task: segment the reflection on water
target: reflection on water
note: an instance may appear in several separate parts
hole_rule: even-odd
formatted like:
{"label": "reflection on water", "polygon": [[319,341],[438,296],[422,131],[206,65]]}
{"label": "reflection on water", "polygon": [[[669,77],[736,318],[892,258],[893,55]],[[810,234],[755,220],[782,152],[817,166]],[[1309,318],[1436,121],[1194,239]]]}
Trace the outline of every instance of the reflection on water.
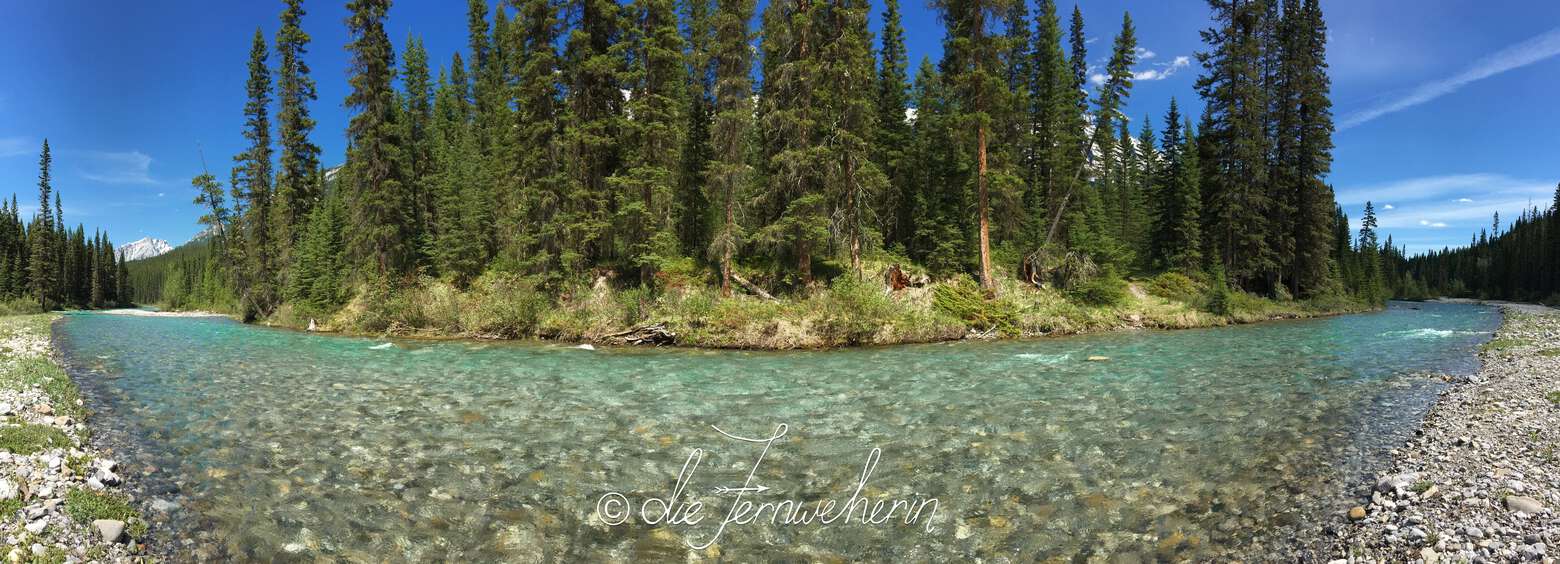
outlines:
{"label": "reflection on water", "polygon": [[[1431,401],[1440,383],[1411,373],[1472,371],[1474,346],[1499,324],[1498,313],[1479,306],[1424,304],[1373,314],[1207,330],[1137,333],[1020,342],[958,343],[821,352],[753,352],[634,349],[582,350],[563,345],[366,340],[264,329],[221,320],[72,314],[56,334],[98,415],[99,434],[135,469],[156,470],[136,479],[169,515],[170,537],[197,539],[191,556],[251,559],[454,560],[830,560],[925,560],[1085,558],[1215,558],[1232,552],[1252,556],[1272,550],[1284,531],[1347,504],[1345,484],[1371,468]],[[773,490],[744,496],[751,501],[850,499],[872,448],[882,456],[861,494],[876,499],[936,498],[940,504],[932,528],[904,524],[730,525],[710,549],[689,552],[684,542],[711,539],[737,495],[712,488],[742,485],[761,449],[715,433],[767,437],[782,422],[790,431],[766,453],[753,481]],[[630,500],[671,497],[692,448],[706,453],[681,495],[704,505],[705,520],[695,526],[608,525],[596,512],[602,494],[621,491]]]}

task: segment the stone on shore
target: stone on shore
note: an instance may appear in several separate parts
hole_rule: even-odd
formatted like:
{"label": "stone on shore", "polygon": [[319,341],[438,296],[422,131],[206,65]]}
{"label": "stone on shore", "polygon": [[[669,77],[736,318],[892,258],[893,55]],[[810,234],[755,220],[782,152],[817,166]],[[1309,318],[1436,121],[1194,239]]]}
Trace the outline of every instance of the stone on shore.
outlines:
{"label": "stone on shore", "polygon": [[99,519],[92,522],[93,527],[100,533],[104,541],[110,543],[117,542],[123,535],[126,525],[125,521],[106,519]]}
{"label": "stone on shore", "polygon": [[1538,514],[1544,512],[1544,506],[1538,501],[1530,497],[1522,496],[1507,496],[1505,499],[1506,508],[1512,511],[1518,511],[1530,514]]}

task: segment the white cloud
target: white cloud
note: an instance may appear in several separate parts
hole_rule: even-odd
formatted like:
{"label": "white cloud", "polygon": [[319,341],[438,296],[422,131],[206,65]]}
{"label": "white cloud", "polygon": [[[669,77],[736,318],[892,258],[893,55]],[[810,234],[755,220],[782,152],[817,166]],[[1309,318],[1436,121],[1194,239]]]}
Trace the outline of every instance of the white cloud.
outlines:
{"label": "white cloud", "polygon": [[156,196],[160,198],[165,196],[165,193],[161,192],[159,192]]}
{"label": "white cloud", "polygon": [[91,181],[109,184],[131,184],[154,185],[161,184],[150,175],[150,166],[153,160],[149,155],[134,150],[123,152],[91,151],[83,153],[87,162],[81,173],[82,177]]}
{"label": "white cloud", "polygon": [[5,137],[0,139],[0,158],[35,154],[40,148],[40,146],[34,146],[31,140],[24,137]]}
{"label": "white cloud", "polygon": [[[1393,234],[1395,242],[1407,244],[1411,253],[1449,246],[1465,245],[1469,235],[1489,227],[1492,216],[1497,212],[1506,217],[1515,217],[1537,205],[1550,201],[1555,188],[1551,181],[1520,179],[1499,174],[1481,173],[1412,178],[1371,185],[1341,186],[1337,194],[1338,201],[1348,209],[1354,229],[1359,227],[1360,211],[1366,201],[1391,202],[1392,212],[1378,215],[1378,226],[1382,231],[1382,239]],[[1379,209],[1388,209],[1384,203]]]}
{"label": "white cloud", "polygon": [[1383,210],[1391,210],[1395,209],[1395,206],[1391,204],[1387,204],[1383,205]]}
{"label": "white cloud", "polygon": [[1149,81],[1162,80],[1171,77],[1178,71],[1191,65],[1189,56],[1177,56],[1172,61],[1165,63],[1154,63],[1155,68],[1134,72],[1134,80],[1139,81]]}
{"label": "white cloud", "polygon": [[1098,73],[1090,75],[1090,82],[1097,86],[1103,85],[1107,79],[1106,75]]}
{"label": "white cloud", "polygon": [[1450,77],[1421,84],[1406,95],[1347,115],[1339,122],[1339,129],[1347,129],[1367,122],[1382,116],[1423,104],[1456,91],[1468,84],[1511,70],[1532,64],[1560,54],[1560,27],[1509,47],[1481,59],[1457,74]]}
{"label": "white cloud", "polygon": [[1144,61],[1155,58],[1158,54],[1153,51],[1142,47],[1135,47],[1134,51],[1139,61]]}
{"label": "white cloud", "polygon": [[1097,35],[1096,37],[1089,38],[1084,41],[1086,45],[1090,44],[1094,44],[1096,42],[1100,39]]}

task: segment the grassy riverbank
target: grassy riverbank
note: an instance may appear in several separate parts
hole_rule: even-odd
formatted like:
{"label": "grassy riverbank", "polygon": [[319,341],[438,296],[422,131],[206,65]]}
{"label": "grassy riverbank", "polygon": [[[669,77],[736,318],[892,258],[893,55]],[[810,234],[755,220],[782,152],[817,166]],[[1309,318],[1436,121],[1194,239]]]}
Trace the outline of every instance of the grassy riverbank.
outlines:
{"label": "grassy riverbank", "polygon": [[118,487],[121,483],[115,462],[105,458],[88,444],[87,413],[76,386],[53,358],[50,326],[58,314],[0,316],[0,531],[12,541],[5,558],[13,562],[120,561],[142,551],[147,525]]}
{"label": "grassy riverbank", "polygon": [[580,342],[623,343],[634,329],[663,328],[677,345],[714,348],[797,349],[931,342],[971,338],[1020,338],[1139,329],[1180,329],[1367,311],[1373,307],[1358,299],[1278,300],[1217,288],[1181,275],[1171,274],[1130,282],[1093,284],[1072,292],[1026,286],[1015,280],[1006,280],[989,296],[965,278],[891,290],[877,278],[838,277],[830,285],[772,299],[741,293],[726,298],[703,283],[671,280],[661,292],[616,288],[604,281],[545,291],[518,277],[486,276],[462,290],[434,278],[390,292],[359,289],[345,306],[330,314],[311,314],[286,305],[265,323],[304,329],[312,318],[322,330],[357,334],[514,339],[535,338]]}

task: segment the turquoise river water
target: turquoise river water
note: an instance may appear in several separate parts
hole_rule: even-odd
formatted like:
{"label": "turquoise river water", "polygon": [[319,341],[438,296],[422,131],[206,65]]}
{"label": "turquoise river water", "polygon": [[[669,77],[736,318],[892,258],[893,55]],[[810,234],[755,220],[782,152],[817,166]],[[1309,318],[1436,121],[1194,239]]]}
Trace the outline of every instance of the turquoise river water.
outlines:
{"label": "turquoise river water", "polygon": [[969,342],[814,352],[751,352],[637,348],[582,349],[560,344],[381,340],[317,335],[243,325],[224,319],[71,314],[55,327],[56,339],[90,403],[97,438],[125,465],[159,540],[178,559],[345,561],[985,561],[1291,558],[1304,554],[1303,536],[1357,501],[1358,485],[1411,430],[1443,385],[1441,377],[1476,371],[1475,349],[1499,325],[1499,313],[1481,306],[1395,303],[1380,313],[1201,330],[1126,333],[1029,341]]}

